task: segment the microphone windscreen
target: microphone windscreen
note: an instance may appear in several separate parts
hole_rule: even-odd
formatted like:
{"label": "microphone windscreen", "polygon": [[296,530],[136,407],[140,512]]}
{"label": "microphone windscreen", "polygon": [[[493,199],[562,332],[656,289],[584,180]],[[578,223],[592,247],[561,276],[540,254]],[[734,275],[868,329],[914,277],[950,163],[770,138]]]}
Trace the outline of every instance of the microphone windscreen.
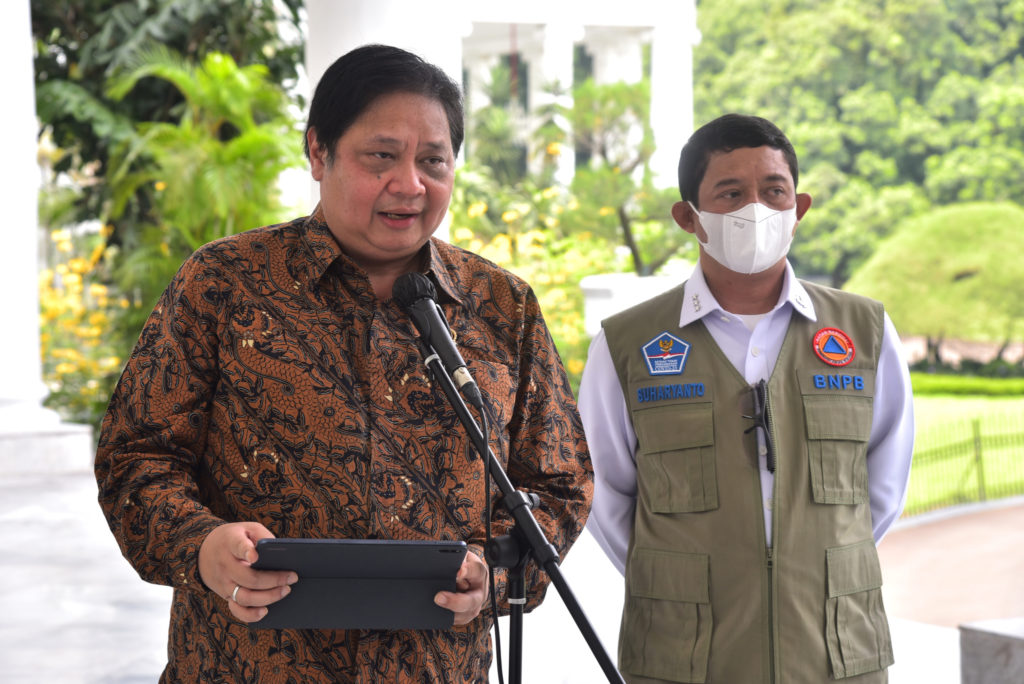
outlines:
{"label": "microphone windscreen", "polygon": [[395,280],[392,290],[393,296],[402,308],[408,308],[415,302],[426,297],[436,301],[436,291],[431,280],[419,272],[409,272],[400,276]]}

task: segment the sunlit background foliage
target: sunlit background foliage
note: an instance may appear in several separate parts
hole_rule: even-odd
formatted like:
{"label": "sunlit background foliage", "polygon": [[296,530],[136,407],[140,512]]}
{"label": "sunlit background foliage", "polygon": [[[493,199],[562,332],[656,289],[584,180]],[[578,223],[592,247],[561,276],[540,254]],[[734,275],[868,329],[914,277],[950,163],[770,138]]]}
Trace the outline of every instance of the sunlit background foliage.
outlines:
{"label": "sunlit background foliage", "polygon": [[[1024,0],[830,0],[740,0],[696,5],[702,40],[694,52],[695,121],[698,125],[728,111],[756,113],[774,120],[791,135],[801,160],[800,188],[816,198],[791,253],[799,274],[883,298],[902,333],[929,337],[930,367],[942,369],[938,351],[944,338],[968,333],[1007,349],[1024,335],[1024,310],[994,301],[1024,302],[1024,279],[1003,277],[1016,252],[984,252],[974,236],[999,222],[1019,228],[1024,176]],[[297,215],[279,201],[276,178],[283,169],[302,168],[300,123],[304,102],[294,94],[303,51],[299,0],[32,1],[41,164],[46,179],[39,206],[46,266],[40,273],[44,375],[52,393],[46,402],[71,420],[95,424],[145,317],[177,267],[196,246],[221,236]],[[488,106],[475,111],[468,124],[465,158],[458,172],[450,215],[450,239],[523,276],[534,288],[575,387],[590,343],[583,326],[580,280],[588,274],[625,271],[648,276],[696,255],[692,241],[670,219],[675,183],[655,184],[648,166],[653,150],[648,117],[649,83],[597,85],[579,60],[575,83],[546,85],[553,96],[572,92],[573,108],[549,104],[525,118],[522,89],[505,61],[490,74]],[[998,310],[997,325],[940,329],[921,320],[908,281],[933,284],[932,292],[971,292],[972,299],[947,302],[964,322]],[[947,227],[966,265],[954,271],[924,268],[898,280],[881,277],[877,263],[922,264],[909,256],[930,254],[937,236],[921,226]],[[571,151],[578,165],[571,181],[558,181],[557,164]],[[995,374],[1021,374],[1020,363],[1001,359]],[[947,205],[988,202],[962,214],[942,214]],[[998,291],[979,285],[998,281]]]}

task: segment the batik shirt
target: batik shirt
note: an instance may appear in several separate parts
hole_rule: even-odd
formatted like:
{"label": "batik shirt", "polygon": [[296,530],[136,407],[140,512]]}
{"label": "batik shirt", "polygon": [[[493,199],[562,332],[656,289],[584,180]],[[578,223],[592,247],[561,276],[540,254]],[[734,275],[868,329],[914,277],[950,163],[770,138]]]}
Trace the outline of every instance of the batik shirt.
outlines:
{"label": "batik shirt", "polygon": [[[480,555],[485,539],[485,468],[443,393],[429,378],[410,319],[393,300],[376,299],[366,274],[339,249],[319,210],[310,217],[225,238],[201,248],[185,262],[148,319],[116,389],[101,428],[96,467],[100,503],[122,551],[144,580],[173,586],[168,664],[161,681],[319,682],[485,682],[490,665],[489,608],[467,625],[432,631],[313,630],[254,629],[231,616],[227,602],[205,586],[198,572],[198,550],[208,532],[224,522],[258,521],[278,537],[432,540],[463,540]],[[492,448],[516,488],[537,493],[541,503],[533,514],[562,557],[583,528],[592,494],[592,473],[579,417],[564,370],[531,289],[520,279],[478,256],[432,238],[422,251],[423,270],[437,285],[438,301],[486,403]],[[526,577],[528,610],[541,601],[548,578],[531,563]],[[493,535],[506,533],[512,525],[492,486]]]}

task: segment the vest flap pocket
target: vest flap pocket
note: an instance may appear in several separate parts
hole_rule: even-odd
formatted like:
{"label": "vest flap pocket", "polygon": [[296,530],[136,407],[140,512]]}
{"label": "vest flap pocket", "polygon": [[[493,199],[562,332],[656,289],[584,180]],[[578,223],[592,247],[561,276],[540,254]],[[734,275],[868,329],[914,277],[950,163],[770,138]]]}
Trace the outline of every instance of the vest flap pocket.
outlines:
{"label": "vest flap pocket", "polygon": [[683,553],[642,549],[636,549],[628,570],[628,581],[631,596],[695,603],[709,603],[709,557],[705,554]]}
{"label": "vest flap pocket", "polygon": [[634,411],[634,425],[639,445],[637,456],[637,478],[639,498],[648,509],[655,513],[689,513],[713,510],[718,507],[716,466],[715,462],[712,407],[710,403],[679,404],[639,409]]}
{"label": "vest flap pocket", "polygon": [[660,681],[694,683],[706,683],[713,623],[712,610],[709,599],[709,557],[705,554],[680,553],[637,548],[629,560],[627,571],[627,592],[619,644],[619,666],[622,672]]}
{"label": "vest flap pocket", "polygon": [[827,550],[827,566],[829,599],[866,590],[882,587],[882,575],[874,541],[868,540],[850,546],[836,547]]}
{"label": "vest flap pocket", "polygon": [[870,434],[873,406],[870,397],[861,397],[830,395],[804,395],[803,399],[807,436],[810,440],[844,440],[862,442],[867,442]]}
{"label": "vest flap pocket", "polygon": [[825,634],[828,657],[834,679],[841,679],[884,669],[894,662],[891,639],[881,593],[882,577],[874,541],[869,539],[852,545],[828,549],[826,558],[828,591],[826,602],[826,617]]}
{"label": "vest flap pocket", "polygon": [[713,419],[711,403],[704,402],[695,404],[665,405],[639,409],[634,411],[634,425],[641,451],[649,453],[709,446],[713,445]]}

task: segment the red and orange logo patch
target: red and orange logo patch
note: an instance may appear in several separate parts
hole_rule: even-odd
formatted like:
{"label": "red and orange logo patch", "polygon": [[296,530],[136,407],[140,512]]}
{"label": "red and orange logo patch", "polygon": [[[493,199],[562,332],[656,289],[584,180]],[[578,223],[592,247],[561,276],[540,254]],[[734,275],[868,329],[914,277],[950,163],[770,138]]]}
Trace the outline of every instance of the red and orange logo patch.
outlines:
{"label": "red and orange logo patch", "polygon": [[820,329],[813,337],[812,346],[815,353],[823,362],[832,366],[845,366],[851,362],[855,354],[855,347],[850,337],[840,329],[831,327]]}

